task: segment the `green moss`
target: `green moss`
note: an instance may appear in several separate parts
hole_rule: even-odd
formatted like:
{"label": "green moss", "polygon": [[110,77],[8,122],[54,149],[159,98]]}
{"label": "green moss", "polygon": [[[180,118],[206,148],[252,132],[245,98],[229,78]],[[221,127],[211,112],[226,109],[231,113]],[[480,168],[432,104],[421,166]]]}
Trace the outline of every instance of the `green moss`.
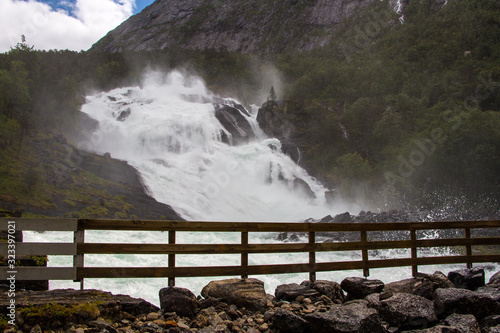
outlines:
{"label": "green moss", "polygon": [[19,311],[23,319],[29,324],[39,324],[43,328],[50,328],[52,324],[69,322],[74,321],[84,322],[98,318],[100,314],[98,306],[98,302],[87,302],[85,303],[72,306],[67,306],[55,303],[40,305],[31,305],[20,309]]}
{"label": "green moss", "polygon": [[0,314],[0,331],[2,331],[6,329],[10,326],[8,322],[9,319],[4,314]]}

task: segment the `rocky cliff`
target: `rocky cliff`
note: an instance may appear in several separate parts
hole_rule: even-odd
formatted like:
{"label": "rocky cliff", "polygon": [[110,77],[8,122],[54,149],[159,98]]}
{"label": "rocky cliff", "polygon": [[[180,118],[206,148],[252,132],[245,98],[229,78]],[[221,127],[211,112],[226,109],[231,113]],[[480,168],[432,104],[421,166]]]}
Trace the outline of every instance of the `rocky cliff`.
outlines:
{"label": "rocky cliff", "polygon": [[[115,52],[127,50],[155,50],[176,47],[191,49],[225,49],[236,52],[251,53],[293,51],[303,51],[327,44],[338,24],[361,8],[368,6],[373,0],[274,0],[270,1],[250,0],[158,0],[138,14],[130,18],[95,44],[91,50],[103,52]],[[397,1],[391,0],[387,3],[393,6]]]}

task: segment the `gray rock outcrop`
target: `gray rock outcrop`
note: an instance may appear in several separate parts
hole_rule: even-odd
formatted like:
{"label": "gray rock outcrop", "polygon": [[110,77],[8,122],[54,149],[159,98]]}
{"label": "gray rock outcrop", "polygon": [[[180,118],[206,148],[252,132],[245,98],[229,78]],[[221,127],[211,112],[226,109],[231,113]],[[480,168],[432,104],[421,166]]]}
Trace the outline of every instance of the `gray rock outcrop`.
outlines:
{"label": "gray rock outcrop", "polygon": [[191,49],[225,49],[238,52],[249,53],[293,51],[305,51],[326,44],[330,39],[332,33],[340,22],[355,13],[359,9],[367,6],[374,0],[329,0],[307,1],[300,0],[284,1],[253,1],[233,0],[229,1],[201,0],[158,0],[138,14],[131,17],[95,44],[91,50],[103,52],[154,50],[176,47]]}

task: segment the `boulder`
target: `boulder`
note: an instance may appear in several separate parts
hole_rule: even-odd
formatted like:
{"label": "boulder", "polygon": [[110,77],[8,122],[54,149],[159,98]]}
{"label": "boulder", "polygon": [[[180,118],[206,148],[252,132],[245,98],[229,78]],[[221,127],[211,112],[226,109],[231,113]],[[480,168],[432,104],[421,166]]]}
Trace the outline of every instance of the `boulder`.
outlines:
{"label": "boulder", "polygon": [[307,321],[291,312],[290,311],[279,308],[274,314],[272,318],[273,322],[273,326],[282,332],[297,333],[307,332],[308,323]]}
{"label": "boulder", "polygon": [[494,315],[488,316],[482,319],[480,323],[480,327],[485,331],[491,328],[500,327],[500,314],[498,315]]}
{"label": "boulder", "polygon": [[424,287],[432,289],[432,281],[419,277],[417,278],[411,278],[393,282],[386,284],[383,290],[386,291],[394,293],[392,294],[399,293],[414,294],[416,290],[423,289]]}
{"label": "boulder", "polygon": [[496,287],[500,288],[500,272],[497,272],[491,277],[487,285],[491,287]]}
{"label": "boulder", "polygon": [[215,110],[215,115],[218,120],[228,133],[230,133],[232,138],[232,144],[246,143],[251,139],[255,137],[255,135],[246,115],[242,114],[240,110],[234,107],[227,105],[214,104]]}
{"label": "boulder", "polygon": [[497,301],[500,302],[500,272],[497,272],[492,276],[487,284],[477,289],[476,292],[489,295]]}
{"label": "boulder", "polygon": [[345,296],[343,291],[339,283],[331,281],[322,280],[318,280],[314,282],[308,281],[302,281],[301,285],[317,290],[321,294],[326,296],[335,303],[341,303],[345,302]]}
{"label": "boulder", "polygon": [[306,198],[311,199],[316,199],[316,196],[314,192],[311,188],[308,183],[301,178],[294,178],[292,182],[292,189],[297,192],[302,193]]}
{"label": "boulder", "polygon": [[352,217],[349,212],[347,212],[340,214],[336,215],[333,219],[333,222],[338,223],[346,223],[351,222],[353,221]]}
{"label": "boulder", "polygon": [[455,288],[455,285],[441,272],[438,271],[431,275],[429,274],[419,273],[416,278],[412,278],[394,282],[389,283],[384,286],[384,291],[389,291],[393,293],[404,293],[413,294],[424,297],[432,301],[433,297],[434,291],[439,288]]}
{"label": "boulder", "polygon": [[289,301],[294,301],[297,297],[302,296],[309,298],[317,298],[321,296],[320,292],[314,289],[304,285],[300,285],[295,283],[289,284],[284,284],[277,287],[275,291],[275,295],[276,299],[280,300]]}
{"label": "boulder", "polygon": [[417,274],[417,278],[423,278],[427,280],[430,280],[434,286],[434,290],[440,288],[456,288],[456,286],[450,280],[447,276],[442,273],[444,272],[436,271],[435,270],[434,274],[430,274],[420,273]]}
{"label": "boulder", "polygon": [[473,315],[465,314],[452,314],[445,319],[444,322],[445,325],[457,328],[461,330],[461,332],[468,333],[481,333],[480,327],[476,319]]}
{"label": "boulder", "polygon": [[500,313],[500,304],[488,295],[464,289],[453,288],[443,289],[436,289],[434,296],[434,301],[437,314],[441,316],[447,316],[453,313],[466,314],[471,314],[475,316],[478,321],[487,316]]}
{"label": "boulder", "polygon": [[500,287],[493,287],[486,285],[488,286],[484,286],[477,289],[476,292],[490,296],[498,302],[500,302]]}
{"label": "boulder", "polygon": [[370,294],[375,293],[380,293],[383,289],[385,285],[382,281],[378,280],[371,280],[363,278],[357,277],[347,277],[341,282],[341,286],[343,290],[347,292],[348,299],[362,299]]}
{"label": "boulder", "polygon": [[174,312],[178,315],[184,317],[193,317],[198,309],[199,305],[195,295],[189,290],[184,288],[176,287],[167,287],[160,290],[159,294],[161,309],[167,312]]}
{"label": "boulder", "polygon": [[211,297],[223,299],[225,301],[229,304],[233,304],[239,307],[244,307],[256,310],[264,310],[267,304],[267,298],[263,282],[257,279],[249,278],[251,279],[239,279],[235,278],[233,279],[229,279],[216,281],[212,281],[201,290],[201,295],[206,298]]}
{"label": "boulder", "polygon": [[375,309],[368,307],[368,302],[361,300],[355,300],[333,308],[326,312],[318,312],[304,316],[304,319],[309,322],[309,328],[311,332],[320,333],[381,333],[385,331],[378,313]]}
{"label": "boulder", "polygon": [[457,288],[461,288],[470,290],[474,290],[485,285],[485,276],[484,269],[479,267],[468,269],[462,269],[454,271],[448,272],[448,278]]}
{"label": "boulder", "polygon": [[[91,289],[84,290],[62,289],[45,291],[16,291],[16,308],[21,308],[31,306],[39,306],[53,303],[67,307],[75,306],[86,303],[95,303],[99,305],[99,311],[104,313],[107,312],[113,313],[117,308],[130,314],[135,316],[141,314],[159,311],[159,308],[143,299],[133,297],[126,295],[115,295],[109,292]],[[10,300],[6,292],[0,295],[0,312],[5,314],[9,305]]]}
{"label": "boulder", "polygon": [[131,114],[131,110],[132,109],[128,108],[125,110],[120,112],[116,119],[118,121],[124,122]]}
{"label": "boulder", "polygon": [[379,302],[376,307],[378,310],[383,320],[387,321],[391,326],[405,329],[420,328],[425,328],[431,326],[431,324],[437,321],[433,302],[423,297],[406,293],[396,293],[393,296]]}

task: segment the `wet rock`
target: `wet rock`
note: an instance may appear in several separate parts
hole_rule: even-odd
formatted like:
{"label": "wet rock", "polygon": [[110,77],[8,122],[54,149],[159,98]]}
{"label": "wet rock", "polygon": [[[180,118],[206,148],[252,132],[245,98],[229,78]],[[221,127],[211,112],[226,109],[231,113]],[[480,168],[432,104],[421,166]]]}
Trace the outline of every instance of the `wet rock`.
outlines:
{"label": "wet rock", "polygon": [[345,213],[336,215],[333,219],[333,222],[338,223],[345,223],[352,222],[353,220],[349,212],[347,212]]}
{"label": "wet rock", "polygon": [[215,110],[215,116],[226,130],[227,132],[231,134],[232,142],[230,143],[234,144],[247,143],[251,139],[255,137],[255,135],[246,115],[242,114],[242,112],[236,108],[228,105],[214,104]]}
{"label": "wet rock", "polygon": [[301,178],[295,178],[292,183],[292,187],[294,191],[297,191],[301,193],[310,199],[315,199],[316,195],[315,194],[311,188],[308,183]]}
{"label": "wet rock", "polygon": [[159,294],[161,309],[167,312],[176,312],[179,316],[192,317],[196,313],[198,306],[199,306],[195,295],[189,290],[184,288],[174,287],[167,287],[160,290]]}
{"label": "wet rock", "polygon": [[500,313],[500,304],[491,297],[491,296],[464,289],[452,288],[446,289],[437,289],[434,295],[434,300],[436,312],[439,316],[447,316],[453,313],[466,314],[471,314],[475,316],[477,320],[479,320],[487,316]]}
{"label": "wet rock", "polygon": [[308,321],[312,332],[325,333],[385,333],[385,329],[381,323],[381,319],[376,309],[368,307],[368,302],[361,300],[355,300],[336,307],[326,312],[318,312],[305,316],[304,319]]}
{"label": "wet rock", "polygon": [[127,110],[121,111],[116,119],[118,121],[124,122],[130,115],[131,114],[131,110],[129,107]]}
{"label": "wet rock", "polygon": [[474,290],[485,285],[485,276],[484,269],[479,267],[468,269],[464,269],[448,272],[448,278],[457,288],[461,288],[470,290]]}
{"label": "wet rock", "polygon": [[201,294],[204,298],[211,297],[220,298],[231,304],[233,304],[239,307],[244,307],[256,310],[263,310],[267,305],[267,298],[263,282],[259,280],[250,278],[252,279],[229,279],[209,282],[209,284],[202,289]]}
{"label": "wet rock", "polygon": [[289,301],[293,301],[297,299],[297,297],[301,296],[313,298],[318,298],[321,294],[316,290],[311,288],[304,285],[300,285],[295,283],[287,284],[280,285],[276,288],[275,293],[276,299],[280,300]]}
{"label": "wet rock", "polygon": [[437,321],[433,302],[423,297],[411,294],[403,293],[396,293],[393,296],[379,302],[376,307],[378,310],[383,320],[387,321],[392,326],[406,329],[421,328],[429,327],[433,323]]}
{"label": "wet rock", "polygon": [[273,326],[283,332],[296,333],[301,333],[307,331],[308,323],[307,321],[291,312],[280,308],[277,310],[272,318],[273,322]]}
{"label": "wet rock", "polygon": [[343,303],[345,300],[345,296],[343,291],[339,283],[331,281],[322,280],[318,280],[314,282],[308,281],[304,281],[300,284],[316,290],[321,294],[327,296],[332,302],[337,303]]}
{"label": "wet rock", "polygon": [[378,280],[371,280],[363,278],[357,277],[348,277],[343,280],[340,284],[343,290],[347,292],[348,299],[362,299],[370,294],[375,293],[380,293],[383,289],[385,285],[382,281]]}

